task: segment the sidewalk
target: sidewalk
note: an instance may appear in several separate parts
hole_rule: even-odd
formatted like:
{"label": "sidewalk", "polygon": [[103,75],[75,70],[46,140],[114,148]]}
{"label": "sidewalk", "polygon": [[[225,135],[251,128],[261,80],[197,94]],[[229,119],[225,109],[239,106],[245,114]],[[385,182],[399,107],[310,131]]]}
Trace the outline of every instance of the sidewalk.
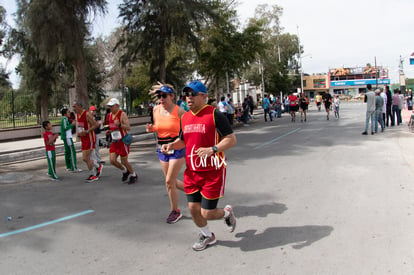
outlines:
{"label": "sidewalk", "polygon": [[[7,142],[0,143],[0,164],[8,164],[29,161],[44,158],[45,156],[45,151],[43,138],[39,138],[33,139],[22,140]],[[153,133],[146,133],[145,128],[145,124],[138,125],[132,126],[130,132],[134,138],[134,142],[155,138]],[[56,155],[59,156],[64,155],[64,147],[63,142],[59,137],[56,143]],[[263,109],[254,109],[254,117],[258,118],[259,116],[263,115]],[[76,150],[80,152],[81,145],[80,142],[75,142],[75,138],[73,138],[75,145]],[[235,129],[241,126],[241,124],[234,124],[233,128]],[[98,135],[101,139],[106,134],[102,133]],[[254,120],[250,121],[254,123]]]}
{"label": "sidewalk", "polygon": [[[45,150],[43,138],[37,138],[35,139],[31,139],[0,143],[0,164],[12,163],[19,162],[28,161],[38,159],[45,157]],[[138,125],[132,126],[130,132],[134,138],[134,142],[142,140],[149,139],[153,138],[153,133],[145,133],[145,125]],[[59,137],[56,142],[56,155],[64,155],[64,147],[63,142]],[[77,151],[80,151],[80,142],[75,142],[75,147]],[[105,133],[101,133],[98,137],[103,138],[105,135]],[[72,139],[75,141],[75,138]]]}

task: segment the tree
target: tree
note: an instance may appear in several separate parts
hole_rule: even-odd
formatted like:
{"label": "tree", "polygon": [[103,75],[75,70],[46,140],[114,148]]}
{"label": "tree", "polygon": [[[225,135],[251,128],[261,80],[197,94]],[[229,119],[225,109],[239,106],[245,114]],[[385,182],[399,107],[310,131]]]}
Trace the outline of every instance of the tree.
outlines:
{"label": "tree", "polygon": [[283,29],[280,25],[280,19],[284,9],[276,5],[270,6],[266,4],[257,6],[255,13],[255,17],[249,20],[249,25],[259,24],[263,27],[262,38],[266,46],[264,52],[263,50],[257,58],[260,60],[252,64],[246,72],[246,78],[256,83],[261,83],[261,71],[263,68],[263,73],[265,85],[265,90],[270,93],[289,92],[295,85],[300,84],[300,80],[298,70],[299,66],[297,58],[299,51],[302,52],[302,48],[298,49],[298,36],[287,33],[283,33]]}
{"label": "tree", "polygon": [[33,0],[26,2],[28,0],[20,0],[19,9],[25,9],[24,25],[28,28],[28,39],[41,60],[44,60],[47,65],[51,64],[55,64],[62,61],[73,66],[76,95],[79,101],[87,106],[89,101],[87,88],[86,55],[84,48],[85,41],[89,34],[89,26],[88,15],[99,12],[106,13],[106,0]]}
{"label": "tree", "polygon": [[125,46],[127,51],[121,60],[123,64],[137,60],[148,61],[150,70],[158,72],[158,79],[150,79],[153,81],[169,82],[169,76],[166,74],[167,70],[167,52],[174,44],[179,45],[190,45],[198,52],[200,41],[198,34],[202,27],[210,22],[220,19],[214,11],[219,1],[207,0],[167,0],[163,1],[155,0],[139,0],[125,1],[120,5],[120,16],[124,22],[123,34],[117,46]]}
{"label": "tree", "polygon": [[240,75],[243,70],[252,62],[256,60],[257,55],[264,50],[264,45],[261,38],[262,29],[259,24],[249,24],[242,32],[238,31],[238,26],[233,20],[237,11],[226,8],[219,11],[222,20],[213,25],[205,29],[205,36],[201,53],[199,57],[199,73],[204,76],[207,80],[210,79],[215,84],[216,90],[216,98],[218,95],[220,86],[227,86],[227,83],[225,82],[226,76],[233,76]]}
{"label": "tree", "polygon": [[[3,42],[6,37],[9,27],[6,22],[6,11],[3,6],[0,6],[0,54],[4,56],[5,53],[4,44]],[[6,72],[5,68],[3,68],[0,64],[0,87],[6,86],[7,87],[11,87],[11,85],[9,79],[9,73]],[[2,94],[0,90],[0,99]]]}

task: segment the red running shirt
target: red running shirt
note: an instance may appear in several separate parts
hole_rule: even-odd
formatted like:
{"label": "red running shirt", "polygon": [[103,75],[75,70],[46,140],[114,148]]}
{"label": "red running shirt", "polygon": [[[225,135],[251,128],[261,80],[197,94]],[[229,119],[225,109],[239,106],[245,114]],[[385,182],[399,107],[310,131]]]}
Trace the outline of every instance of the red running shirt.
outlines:
{"label": "red running shirt", "polygon": [[295,106],[297,105],[297,101],[298,99],[296,95],[289,95],[289,106]]}
{"label": "red running shirt", "polygon": [[214,112],[215,108],[209,105],[205,105],[199,112],[195,113],[191,111],[185,113],[182,118],[182,136],[186,146],[186,169],[193,171],[208,171],[224,169],[226,165],[224,152],[214,154],[207,158],[201,158],[194,152],[201,147],[211,147],[217,144],[220,140],[220,136],[217,131],[214,116]]}

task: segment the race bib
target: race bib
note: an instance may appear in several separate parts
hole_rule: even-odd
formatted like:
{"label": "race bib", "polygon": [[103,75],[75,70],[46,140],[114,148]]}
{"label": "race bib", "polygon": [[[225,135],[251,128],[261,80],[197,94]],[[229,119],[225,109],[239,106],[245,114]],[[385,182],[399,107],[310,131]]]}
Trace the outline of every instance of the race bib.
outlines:
{"label": "race bib", "polygon": [[118,141],[122,139],[122,136],[119,130],[116,130],[111,132],[111,136],[113,141]]}

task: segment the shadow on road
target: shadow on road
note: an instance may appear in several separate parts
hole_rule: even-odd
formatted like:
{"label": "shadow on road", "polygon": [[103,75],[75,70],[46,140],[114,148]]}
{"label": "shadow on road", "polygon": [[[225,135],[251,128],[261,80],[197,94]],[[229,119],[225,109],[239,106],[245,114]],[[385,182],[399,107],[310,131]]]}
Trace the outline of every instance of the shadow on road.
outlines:
{"label": "shadow on road", "polygon": [[257,230],[252,229],[235,235],[236,237],[241,239],[237,241],[217,241],[218,245],[229,247],[238,247],[243,251],[253,251],[260,250],[282,246],[292,244],[293,249],[300,249],[310,245],[330,235],[333,230],[333,227],[329,226],[305,225],[307,226],[293,227],[274,227],[268,228],[262,233],[256,234]]}
{"label": "shadow on road", "polygon": [[270,214],[280,214],[286,211],[287,207],[283,204],[275,203],[266,205],[250,206],[237,206],[237,217],[255,216],[260,217],[265,217],[269,215]]}

